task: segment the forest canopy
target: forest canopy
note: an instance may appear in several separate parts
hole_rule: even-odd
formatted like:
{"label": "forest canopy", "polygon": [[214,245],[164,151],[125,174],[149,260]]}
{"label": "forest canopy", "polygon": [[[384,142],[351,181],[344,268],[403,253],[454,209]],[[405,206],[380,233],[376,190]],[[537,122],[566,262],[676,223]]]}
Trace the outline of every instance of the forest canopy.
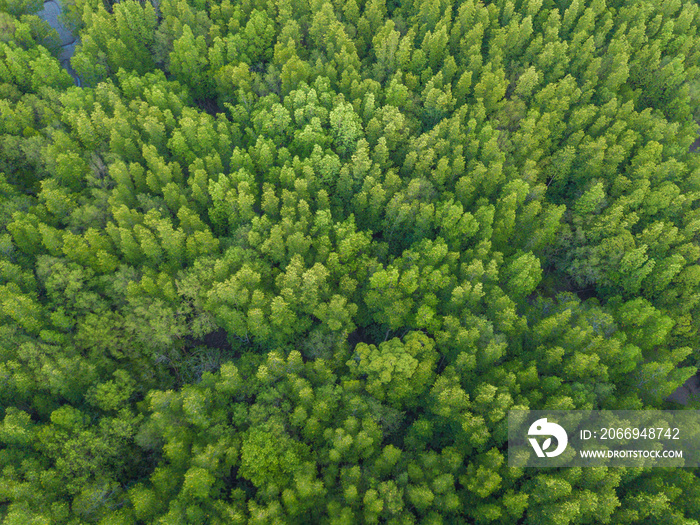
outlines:
{"label": "forest canopy", "polygon": [[477,524],[699,524],[700,486],[697,469],[629,468],[516,469],[507,467],[507,412],[514,409],[683,409],[666,398],[700,367],[700,156],[692,148],[700,129],[700,6],[691,0],[151,0],[62,0],[64,22],[81,39],[71,63],[82,82],[79,88],[59,63],[57,33],[36,16],[42,5],[34,0],[0,0],[0,521],[7,524]]}

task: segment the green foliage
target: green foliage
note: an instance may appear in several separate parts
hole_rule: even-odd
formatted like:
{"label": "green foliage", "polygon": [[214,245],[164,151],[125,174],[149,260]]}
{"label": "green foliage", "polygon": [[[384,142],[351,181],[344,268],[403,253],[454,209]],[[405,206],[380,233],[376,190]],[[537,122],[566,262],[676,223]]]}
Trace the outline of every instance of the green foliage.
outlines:
{"label": "green foliage", "polygon": [[419,402],[433,378],[433,369],[437,356],[434,347],[434,342],[420,332],[410,332],[403,343],[396,338],[382,343],[377,347],[360,343],[355,349],[355,356],[347,363],[354,376],[366,376],[367,392],[379,400],[397,408],[404,407],[410,408]]}
{"label": "green foliage", "polygon": [[33,14],[42,7],[35,2],[0,1],[0,520],[4,523],[261,523],[694,524],[700,520],[698,485],[693,471],[579,469],[551,472],[511,469],[504,460],[509,409],[612,409],[679,408],[666,398],[698,369],[700,305],[700,160],[692,149],[700,116],[700,9],[692,1],[507,1],[215,1],[108,2],[65,0],[64,20],[81,38],[72,63],[85,87],[75,87],[57,59],[57,37]]}
{"label": "green foliage", "polygon": [[42,2],[35,0],[3,0],[0,4],[0,12],[8,13],[13,16],[18,18],[22,15],[27,14],[34,14],[42,9]]}
{"label": "green foliage", "polygon": [[101,5],[93,11],[87,5],[83,12],[83,22],[85,26],[79,47],[71,61],[80,77],[87,85],[94,86],[100,81],[117,73],[120,68],[137,72],[142,75],[154,68],[153,58],[154,34],[157,24],[156,12],[150,2],[143,5],[132,0],[114,4],[113,13],[107,13]]}

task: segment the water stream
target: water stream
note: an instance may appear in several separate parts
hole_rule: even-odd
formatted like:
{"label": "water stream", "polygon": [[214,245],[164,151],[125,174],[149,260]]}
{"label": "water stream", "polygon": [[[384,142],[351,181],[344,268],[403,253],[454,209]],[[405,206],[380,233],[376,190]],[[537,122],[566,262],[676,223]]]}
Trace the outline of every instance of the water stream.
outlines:
{"label": "water stream", "polygon": [[69,73],[77,86],[81,85],[80,79],[71,66],[70,59],[74,54],[76,45],[79,43],[79,39],[64,26],[59,17],[62,11],[61,7],[60,0],[49,0],[44,2],[43,9],[37,13],[37,16],[48,23],[51,27],[57,31],[61,42],[61,50],[59,56],[60,63]]}

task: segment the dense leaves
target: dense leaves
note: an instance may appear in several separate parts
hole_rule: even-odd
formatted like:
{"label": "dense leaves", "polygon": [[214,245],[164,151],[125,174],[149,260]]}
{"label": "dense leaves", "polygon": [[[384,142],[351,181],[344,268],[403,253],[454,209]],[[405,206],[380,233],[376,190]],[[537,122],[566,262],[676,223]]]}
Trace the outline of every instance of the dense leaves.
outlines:
{"label": "dense leaves", "polygon": [[683,408],[665,399],[697,370],[700,341],[700,159],[692,150],[700,118],[700,8],[692,1],[423,0],[303,0],[115,2],[65,1],[65,21],[81,35],[72,63],[84,87],[75,87],[57,60],[56,35],[34,15],[40,5],[15,0],[0,3],[0,517],[4,523],[255,523],[698,524],[699,518],[697,472],[631,469],[520,470],[506,467],[507,412],[513,408],[592,409]]}

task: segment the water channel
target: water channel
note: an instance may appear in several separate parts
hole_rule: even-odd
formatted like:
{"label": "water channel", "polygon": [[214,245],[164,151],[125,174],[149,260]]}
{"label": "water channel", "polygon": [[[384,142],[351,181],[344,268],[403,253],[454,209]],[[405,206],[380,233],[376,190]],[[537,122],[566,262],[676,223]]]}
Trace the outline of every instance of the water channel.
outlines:
{"label": "water channel", "polygon": [[50,0],[43,3],[43,9],[37,13],[37,16],[48,23],[52,28],[56,30],[60,38],[61,48],[59,55],[59,60],[61,64],[69,73],[77,86],[81,86],[80,79],[70,64],[70,59],[74,54],[76,46],[79,42],[78,38],[66,28],[60,20],[59,16],[62,12],[60,0]]}

